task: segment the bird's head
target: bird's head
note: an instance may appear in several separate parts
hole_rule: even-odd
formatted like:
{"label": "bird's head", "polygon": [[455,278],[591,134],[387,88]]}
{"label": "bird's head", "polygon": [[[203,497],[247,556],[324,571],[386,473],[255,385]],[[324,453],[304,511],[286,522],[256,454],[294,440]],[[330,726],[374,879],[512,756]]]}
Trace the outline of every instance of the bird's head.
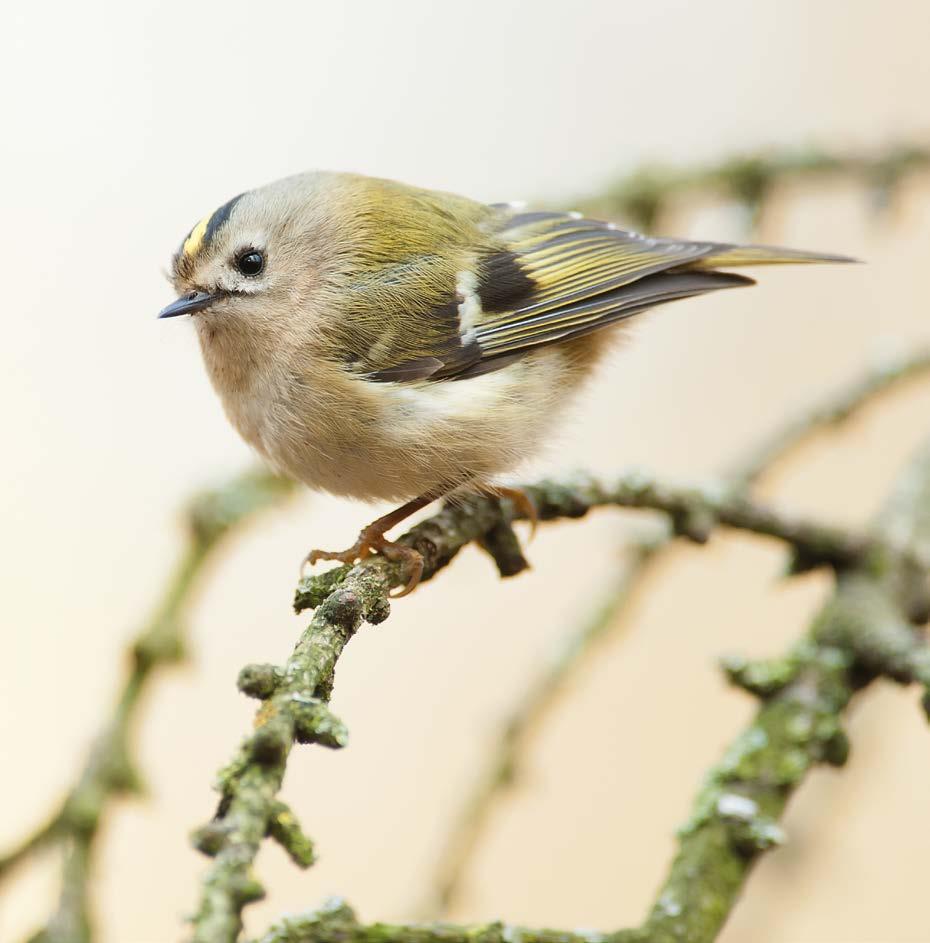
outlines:
{"label": "bird's head", "polygon": [[295,315],[327,270],[327,224],[318,175],[306,174],[237,195],[194,225],[173,257],[170,278],[179,296],[159,313],[160,319],[190,314],[215,329],[227,324],[255,326]]}

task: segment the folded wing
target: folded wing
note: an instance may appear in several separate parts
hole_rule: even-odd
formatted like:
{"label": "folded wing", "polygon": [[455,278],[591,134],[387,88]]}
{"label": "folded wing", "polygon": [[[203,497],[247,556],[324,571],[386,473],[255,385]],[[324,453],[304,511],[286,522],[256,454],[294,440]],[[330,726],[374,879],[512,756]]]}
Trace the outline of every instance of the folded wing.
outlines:
{"label": "folded wing", "polygon": [[754,284],[750,278],[716,269],[753,265],[840,262],[852,261],[845,257],[767,247],[653,238],[617,229],[613,225],[572,214],[540,212],[505,212],[489,246],[480,251],[472,278],[460,279],[457,298],[458,336],[451,345],[413,361],[398,363],[368,376],[376,380],[463,379],[497,369],[542,346],[562,342],[608,327],[657,305],[718,290]]}

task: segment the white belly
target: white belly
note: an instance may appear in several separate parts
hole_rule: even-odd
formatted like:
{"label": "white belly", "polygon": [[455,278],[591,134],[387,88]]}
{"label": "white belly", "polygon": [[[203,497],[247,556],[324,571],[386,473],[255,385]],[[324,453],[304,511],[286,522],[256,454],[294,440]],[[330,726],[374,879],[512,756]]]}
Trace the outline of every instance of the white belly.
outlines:
{"label": "white belly", "polygon": [[430,491],[449,489],[471,481],[487,481],[510,470],[534,453],[581,376],[576,371],[552,369],[565,354],[551,347],[493,373],[465,380],[409,383],[380,383],[364,380],[334,365],[318,364],[313,374],[295,378],[293,371],[277,367],[231,378],[218,369],[209,372],[231,421],[244,438],[278,470],[318,490],[365,500],[403,501]]}

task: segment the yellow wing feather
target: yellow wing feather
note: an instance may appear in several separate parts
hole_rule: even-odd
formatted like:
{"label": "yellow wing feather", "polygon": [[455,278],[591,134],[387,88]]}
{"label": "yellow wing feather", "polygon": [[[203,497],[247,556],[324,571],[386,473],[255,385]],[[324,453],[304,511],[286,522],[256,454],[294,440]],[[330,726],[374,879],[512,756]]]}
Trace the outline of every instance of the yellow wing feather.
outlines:
{"label": "yellow wing feather", "polygon": [[485,357],[513,353],[604,327],[654,305],[704,292],[753,283],[750,279],[718,272],[718,268],[765,264],[815,263],[852,261],[845,257],[762,246],[738,246],[718,243],[652,238],[617,229],[610,224],[566,214],[514,214],[502,227],[501,236],[505,247],[536,288],[509,311],[492,313],[483,320],[476,337]]}

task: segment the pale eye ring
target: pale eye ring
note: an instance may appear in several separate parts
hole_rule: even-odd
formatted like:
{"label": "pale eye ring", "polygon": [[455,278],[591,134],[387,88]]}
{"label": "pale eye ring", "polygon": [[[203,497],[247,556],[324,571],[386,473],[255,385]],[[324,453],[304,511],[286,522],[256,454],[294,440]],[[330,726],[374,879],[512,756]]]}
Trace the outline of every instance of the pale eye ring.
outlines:
{"label": "pale eye ring", "polygon": [[243,275],[247,277],[256,277],[263,271],[265,264],[265,259],[263,253],[258,250],[250,248],[238,254],[235,262],[237,270]]}

